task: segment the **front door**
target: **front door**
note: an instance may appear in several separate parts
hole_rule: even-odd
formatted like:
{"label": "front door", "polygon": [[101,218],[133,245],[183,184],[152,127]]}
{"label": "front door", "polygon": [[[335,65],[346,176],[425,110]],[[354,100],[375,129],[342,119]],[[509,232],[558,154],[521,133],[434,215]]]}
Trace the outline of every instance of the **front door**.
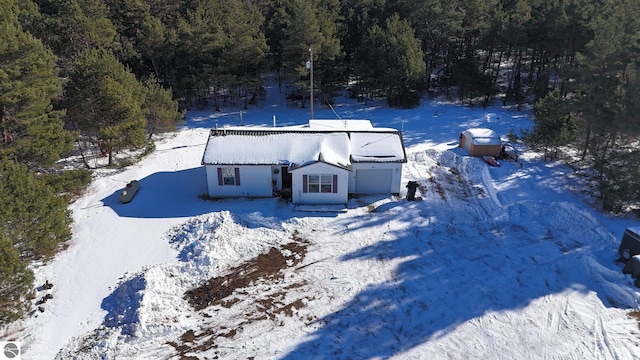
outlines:
{"label": "front door", "polygon": [[284,165],[281,169],[282,179],[281,178],[282,184],[282,188],[285,189],[291,189],[292,185],[292,174],[288,172],[288,167]]}

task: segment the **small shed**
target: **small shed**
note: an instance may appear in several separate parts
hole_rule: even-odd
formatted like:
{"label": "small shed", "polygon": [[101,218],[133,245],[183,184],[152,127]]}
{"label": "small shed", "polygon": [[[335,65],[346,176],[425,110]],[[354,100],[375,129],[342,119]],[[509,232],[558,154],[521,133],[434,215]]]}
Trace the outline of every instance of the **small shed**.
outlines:
{"label": "small shed", "polygon": [[502,146],[502,142],[499,135],[490,129],[484,128],[473,128],[464,131],[460,134],[459,141],[459,146],[467,151],[470,156],[478,157],[487,156],[497,156],[500,154]]}

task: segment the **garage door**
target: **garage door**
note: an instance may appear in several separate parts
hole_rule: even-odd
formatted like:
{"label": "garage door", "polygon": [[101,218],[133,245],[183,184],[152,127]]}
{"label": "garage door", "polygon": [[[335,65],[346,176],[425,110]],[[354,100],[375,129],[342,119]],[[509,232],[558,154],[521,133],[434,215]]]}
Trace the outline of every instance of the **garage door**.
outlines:
{"label": "garage door", "polygon": [[390,193],[390,188],[392,176],[392,170],[386,169],[374,169],[370,170],[356,170],[356,193],[365,194]]}

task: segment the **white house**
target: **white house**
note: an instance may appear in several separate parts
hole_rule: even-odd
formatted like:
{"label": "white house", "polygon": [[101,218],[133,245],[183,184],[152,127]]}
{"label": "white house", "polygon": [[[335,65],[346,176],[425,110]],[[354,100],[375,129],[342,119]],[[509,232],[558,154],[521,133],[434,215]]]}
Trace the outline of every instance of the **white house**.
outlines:
{"label": "white house", "polygon": [[308,127],[265,128],[261,127],[237,127],[212,130],[203,155],[202,162],[206,169],[209,197],[268,197],[280,195],[290,195],[293,203],[322,204],[346,204],[349,194],[400,193],[402,166],[406,159],[401,133],[395,129],[373,128],[367,120],[352,120],[348,122],[329,120],[325,123],[321,120],[313,120]]}

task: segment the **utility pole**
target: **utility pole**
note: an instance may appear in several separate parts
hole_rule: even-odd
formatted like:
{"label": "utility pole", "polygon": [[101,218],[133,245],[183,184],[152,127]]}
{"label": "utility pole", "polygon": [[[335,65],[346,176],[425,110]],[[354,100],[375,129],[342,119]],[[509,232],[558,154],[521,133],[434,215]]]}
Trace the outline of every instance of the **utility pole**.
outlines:
{"label": "utility pole", "polygon": [[313,66],[313,54],[312,47],[309,48],[310,56],[310,119],[314,119],[314,87]]}

